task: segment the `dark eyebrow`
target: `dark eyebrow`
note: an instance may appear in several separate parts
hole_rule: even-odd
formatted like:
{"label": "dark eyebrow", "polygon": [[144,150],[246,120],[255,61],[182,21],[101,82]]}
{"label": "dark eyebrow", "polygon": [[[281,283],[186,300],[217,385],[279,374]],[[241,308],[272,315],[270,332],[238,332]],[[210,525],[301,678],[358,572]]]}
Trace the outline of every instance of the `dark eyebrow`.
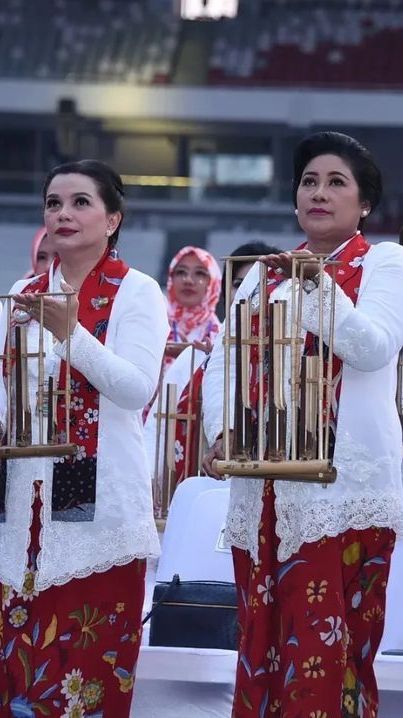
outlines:
{"label": "dark eyebrow", "polygon": [[[330,171],[328,174],[329,176],[338,175],[344,177],[347,181],[350,178],[340,171]],[[314,171],[308,171],[304,173],[303,176],[310,175],[318,176],[319,173]]]}
{"label": "dark eyebrow", "polygon": [[[92,198],[92,195],[89,193],[82,191],[84,192],[76,192],[72,194],[72,197],[85,196]],[[47,196],[47,198],[57,198],[60,196],[56,193],[49,193]]]}

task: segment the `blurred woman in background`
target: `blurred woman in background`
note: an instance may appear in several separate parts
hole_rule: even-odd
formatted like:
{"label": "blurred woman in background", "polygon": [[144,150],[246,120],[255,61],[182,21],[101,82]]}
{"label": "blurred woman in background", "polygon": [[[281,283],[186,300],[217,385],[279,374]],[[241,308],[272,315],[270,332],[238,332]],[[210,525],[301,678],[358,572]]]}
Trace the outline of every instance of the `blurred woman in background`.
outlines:
{"label": "blurred woman in background", "polygon": [[25,276],[28,278],[44,273],[48,270],[55,256],[55,252],[53,250],[51,242],[47,234],[46,227],[42,227],[35,233],[31,247],[31,268]]}
{"label": "blurred woman in background", "polygon": [[[221,284],[221,272],[217,263],[213,256],[205,250],[194,246],[185,246],[175,255],[170,264],[168,272],[167,291],[168,317],[171,329],[168,340],[169,344],[195,343],[197,348],[203,349],[203,345],[207,342],[207,349],[211,350],[212,342],[219,331],[220,323],[215,311],[220,296]],[[173,346],[166,353],[164,364],[165,369],[178,354]]]}

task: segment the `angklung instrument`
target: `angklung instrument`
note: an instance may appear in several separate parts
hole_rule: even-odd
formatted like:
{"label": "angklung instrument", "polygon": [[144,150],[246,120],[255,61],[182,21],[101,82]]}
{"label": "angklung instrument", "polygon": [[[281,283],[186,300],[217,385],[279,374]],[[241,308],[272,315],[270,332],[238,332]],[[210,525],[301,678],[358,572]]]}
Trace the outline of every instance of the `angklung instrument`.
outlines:
{"label": "angklung instrument", "polygon": [[[267,292],[267,266],[261,261],[257,309],[254,298],[240,300],[235,306],[234,335],[231,328],[231,288],[234,262],[255,262],[257,257],[226,257],[226,318],[224,344],[223,460],[213,460],[213,469],[218,475],[320,483],[325,487],[336,480],[336,470],[331,461],[331,415],[333,376],[335,301],[336,294],[335,267],[339,264],[323,254],[292,252],[291,297],[289,301],[269,299]],[[305,293],[302,288],[306,264],[317,263],[318,273],[315,279],[319,293],[318,310],[318,335],[315,343],[316,356],[304,355],[305,333],[302,327],[302,310]],[[331,293],[328,332],[324,328],[324,279],[325,267],[333,279]],[[250,399],[251,352],[255,354],[256,389],[253,403]],[[259,316],[252,331],[251,317],[257,311]],[[233,424],[230,425],[231,401],[234,402]]]}
{"label": "angklung instrument", "polygon": [[[46,354],[45,345],[44,306],[46,297],[63,297],[67,304],[66,319],[66,327],[70,326],[72,293],[35,293],[39,305],[38,332],[38,341],[36,347],[28,349],[28,324],[35,321],[28,312],[14,307],[14,297],[10,295],[0,295],[0,299],[4,301],[3,311],[6,312],[7,336],[1,356],[6,393],[7,417],[3,443],[0,447],[0,459],[74,456],[77,452],[77,445],[70,441],[70,417],[71,395],[70,358],[70,332],[66,331],[66,362],[65,380],[59,389],[57,379],[51,375],[46,380],[45,365]],[[29,379],[29,362],[37,362],[36,408],[31,407]],[[65,420],[65,431],[61,440],[57,433],[57,403],[60,395],[64,404]],[[34,441],[32,415],[32,411],[36,412],[38,428],[37,435]]]}
{"label": "angklung instrument", "polygon": [[156,422],[156,430],[153,480],[152,478],[154,513],[155,519],[163,525],[167,517],[169,508],[178,480],[176,466],[176,429],[178,420],[186,422],[186,437],[183,453],[184,471],[183,478],[200,475],[205,443],[202,419],[202,403],[199,395],[195,402],[193,395],[195,367],[195,349],[190,343],[184,348],[191,347],[191,351],[187,399],[185,411],[178,411],[179,398],[177,385],[172,383],[161,384],[156,401],[156,411],[154,415]]}

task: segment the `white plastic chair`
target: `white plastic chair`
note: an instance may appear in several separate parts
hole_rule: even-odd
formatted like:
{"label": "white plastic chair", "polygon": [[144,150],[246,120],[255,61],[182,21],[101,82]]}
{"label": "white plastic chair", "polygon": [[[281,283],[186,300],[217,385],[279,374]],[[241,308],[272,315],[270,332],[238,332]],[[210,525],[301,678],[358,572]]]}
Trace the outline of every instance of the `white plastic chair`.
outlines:
{"label": "white plastic chair", "polygon": [[231,552],[223,546],[222,537],[229,499],[229,485],[207,477],[193,477],[187,479],[177,487],[171,504],[163,538],[162,550],[155,581],[170,581],[176,572],[182,580],[219,581],[234,582]]}
{"label": "white plastic chair", "polygon": [[[403,540],[399,540],[396,544],[394,552],[392,556],[391,568],[388,582],[387,591],[385,626],[384,632],[380,648],[380,651],[398,649],[403,650],[403,623],[402,618],[403,596]],[[401,661],[403,662],[403,655]]]}

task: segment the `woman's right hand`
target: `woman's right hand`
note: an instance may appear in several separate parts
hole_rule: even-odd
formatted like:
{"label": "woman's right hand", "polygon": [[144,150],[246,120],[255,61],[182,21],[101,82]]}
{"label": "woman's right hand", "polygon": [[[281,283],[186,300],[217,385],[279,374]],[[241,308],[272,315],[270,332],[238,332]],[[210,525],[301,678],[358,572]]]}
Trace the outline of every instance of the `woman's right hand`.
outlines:
{"label": "woman's right hand", "polygon": [[[220,460],[225,460],[224,443],[224,439],[220,434],[214,443],[205,455],[202,464],[204,470],[207,475],[219,480],[226,480],[225,476],[217,474],[214,470],[212,464],[215,459]],[[229,447],[230,455],[232,454],[233,444],[233,430],[229,430]]]}
{"label": "woman's right hand", "polygon": [[206,474],[218,480],[224,480],[224,476],[219,475],[213,470],[212,463],[215,459],[222,460],[225,458],[223,444],[223,438],[218,438],[215,442],[210,448],[203,458],[202,466]]}

